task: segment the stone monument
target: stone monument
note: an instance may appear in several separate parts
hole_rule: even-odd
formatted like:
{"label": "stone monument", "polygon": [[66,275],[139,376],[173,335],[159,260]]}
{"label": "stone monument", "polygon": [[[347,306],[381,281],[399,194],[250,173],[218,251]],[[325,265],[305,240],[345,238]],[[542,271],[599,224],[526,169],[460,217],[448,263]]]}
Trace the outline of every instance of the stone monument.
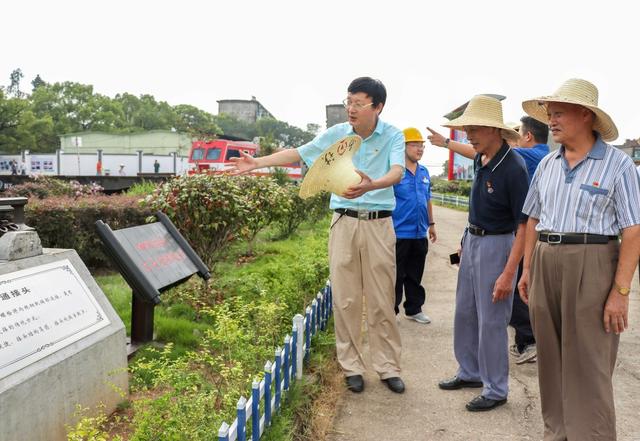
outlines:
{"label": "stone monument", "polygon": [[0,441],[66,441],[66,425],[73,425],[77,418],[74,414],[77,404],[94,412],[103,405],[102,411],[109,413],[128,395],[126,337],[124,325],[76,252],[72,250],[42,248],[37,233],[24,224],[24,207],[27,198],[6,198],[0,200]]}

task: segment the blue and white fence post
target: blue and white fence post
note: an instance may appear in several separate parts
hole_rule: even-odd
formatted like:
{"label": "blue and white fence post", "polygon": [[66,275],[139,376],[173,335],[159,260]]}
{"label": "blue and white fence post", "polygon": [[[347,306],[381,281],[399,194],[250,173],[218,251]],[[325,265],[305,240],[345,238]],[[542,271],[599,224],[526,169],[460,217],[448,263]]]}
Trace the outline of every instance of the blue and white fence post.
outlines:
{"label": "blue and white fence post", "polygon": [[306,309],[306,313],[305,336],[305,360],[307,360],[309,356],[310,351],[311,335],[311,328],[312,330],[311,323],[312,316],[311,313],[311,307],[307,307]]}
{"label": "blue and white fence post", "polygon": [[295,323],[295,319],[294,317],[292,329],[291,348],[291,379],[292,383],[296,377],[297,361],[297,329]]}
{"label": "blue and white fence post", "polygon": [[280,408],[281,394],[281,380],[282,358],[282,348],[276,348],[275,353],[275,372],[274,379],[275,401],[275,408],[276,412]]}
{"label": "blue and white fence post", "polygon": [[317,333],[318,325],[318,303],[316,299],[315,298],[312,302],[312,322],[311,327],[312,325],[311,334],[312,336],[316,334]]}
{"label": "blue and white fence post", "polygon": [[324,331],[325,327],[324,313],[325,307],[324,296],[322,292],[318,292],[316,298],[318,305],[318,329]]}
{"label": "blue and white fence post", "polygon": [[246,408],[247,400],[242,396],[238,399],[237,408],[237,441],[246,441]]}
{"label": "blue and white fence post", "polygon": [[296,373],[296,379],[302,379],[303,373],[303,362],[304,356],[303,352],[304,348],[304,317],[300,314],[296,314],[293,319],[295,331],[296,339],[295,345],[296,345],[295,355]]}
{"label": "blue and white fence post", "polygon": [[255,380],[252,383],[252,413],[251,417],[252,425],[252,441],[258,441],[260,438],[260,382]]}
{"label": "blue and white fence post", "polygon": [[229,441],[229,425],[225,422],[223,422],[220,428],[218,433],[218,437],[219,441]]}
{"label": "blue and white fence post", "polygon": [[271,382],[272,376],[271,371],[272,365],[269,361],[265,364],[264,371],[265,375],[264,382],[265,415],[265,429],[270,425],[271,419]]}
{"label": "blue and white fence post", "polygon": [[283,377],[284,375],[284,391],[288,391],[290,382],[290,368],[291,364],[290,362],[291,338],[288,334],[285,338],[284,343],[285,343],[284,350]]}

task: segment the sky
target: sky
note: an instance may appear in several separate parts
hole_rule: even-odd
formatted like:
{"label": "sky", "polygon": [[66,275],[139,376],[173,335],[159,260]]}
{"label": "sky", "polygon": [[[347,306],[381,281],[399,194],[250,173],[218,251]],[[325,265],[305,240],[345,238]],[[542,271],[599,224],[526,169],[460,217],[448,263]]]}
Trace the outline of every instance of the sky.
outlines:
{"label": "sky", "polygon": [[[426,136],[426,125],[446,134],[443,115],[478,93],[505,94],[504,121],[516,121],[523,115],[521,101],[554,92],[564,80],[576,77],[592,81],[600,91],[599,106],[613,118],[619,130],[618,145],[628,138],[640,138],[640,58],[639,7],[629,1],[558,0],[514,1],[438,1],[434,2],[359,0],[287,1],[221,0],[217,1],[113,0],[100,2],[61,0],[52,1],[18,0],[3,3],[0,18],[0,85],[8,86],[10,72],[19,67],[24,74],[22,90],[30,90],[30,82],[38,73],[46,82],[71,81],[93,85],[95,92],[113,97],[116,93],[149,94],[172,105],[191,104],[216,115],[219,99],[250,99],[254,95],[276,118],[305,129],[307,123],[326,124],[325,104],[340,103],[351,80],[362,75],[381,79],[389,93],[381,118],[400,128],[415,126]],[[449,152],[437,147],[427,147],[422,162],[436,175]]]}

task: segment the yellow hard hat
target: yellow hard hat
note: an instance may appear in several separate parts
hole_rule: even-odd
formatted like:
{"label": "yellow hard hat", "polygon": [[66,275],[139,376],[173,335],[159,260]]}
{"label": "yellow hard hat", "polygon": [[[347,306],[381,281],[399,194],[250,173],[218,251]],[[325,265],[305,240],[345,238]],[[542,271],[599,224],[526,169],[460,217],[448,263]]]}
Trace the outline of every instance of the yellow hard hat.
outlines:
{"label": "yellow hard hat", "polygon": [[405,137],[405,141],[406,143],[411,142],[425,142],[420,131],[416,128],[411,127],[403,130],[404,135]]}

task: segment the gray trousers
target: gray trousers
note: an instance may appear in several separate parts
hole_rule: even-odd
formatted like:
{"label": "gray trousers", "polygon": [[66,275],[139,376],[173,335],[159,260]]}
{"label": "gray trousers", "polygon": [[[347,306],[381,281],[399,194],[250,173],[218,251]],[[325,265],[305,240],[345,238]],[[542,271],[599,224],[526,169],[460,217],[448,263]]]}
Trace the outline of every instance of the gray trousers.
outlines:
{"label": "gray trousers", "polygon": [[506,398],[508,394],[508,336],[507,329],[512,310],[513,294],[501,301],[492,304],[492,295],[495,283],[506,265],[514,239],[514,234],[479,236],[466,234],[463,242],[461,262],[458,277],[456,296],[456,308],[454,322],[454,352],[459,365],[457,376],[466,381],[482,381],[483,385],[482,395],[486,398],[497,400]]}

